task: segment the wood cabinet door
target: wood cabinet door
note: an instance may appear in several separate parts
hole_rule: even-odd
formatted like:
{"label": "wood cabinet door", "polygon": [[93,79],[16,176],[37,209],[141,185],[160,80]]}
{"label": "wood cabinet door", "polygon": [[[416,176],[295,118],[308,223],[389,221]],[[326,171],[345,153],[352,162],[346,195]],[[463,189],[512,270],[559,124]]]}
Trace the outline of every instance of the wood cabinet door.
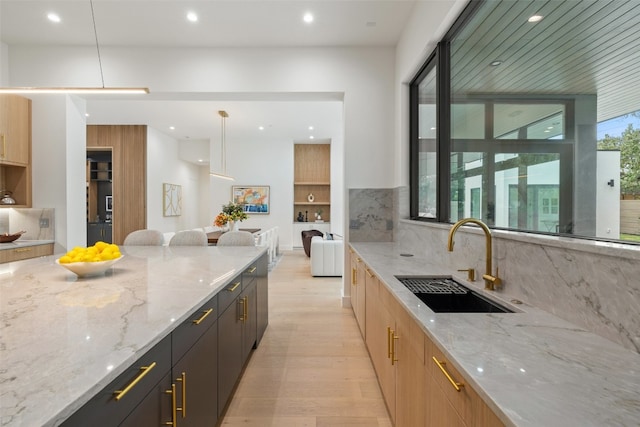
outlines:
{"label": "wood cabinet door", "polygon": [[424,425],[427,387],[425,374],[424,341],[425,337],[423,332],[414,319],[410,317],[406,311],[400,309],[396,316],[396,333],[398,337],[396,341],[395,350],[397,362],[395,362],[396,370],[396,426],[419,426]]}
{"label": "wood cabinet door", "polygon": [[375,276],[366,281],[366,289],[365,294],[366,302],[365,306],[366,312],[365,318],[366,324],[366,342],[373,365],[376,372],[381,390],[391,418],[395,422],[396,416],[395,412],[396,402],[395,387],[396,389],[395,367],[392,363],[391,348],[395,326],[394,319],[381,299],[381,284]]}
{"label": "wood cabinet door", "polygon": [[364,266],[361,260],[354,251],[350,247],[350,286],[350,295],[352,308],[363,339],[366,337],[366,313],[365,306],[366,302],[365,293],[365,289]]}
{"label": "wood cabinet door", "polygon": [[213,323],[184,356],[173,366],[173,372],[172,382],[176,384],[177,417],[176,426],[215,426],[218,418],[217,380],[218,374],[218,332],[217,323]]}
{"label": "wood cabinet door", "polygon": [[30,162],[31,138],[31,102],[29,99],[15,95],[0,95],[0,114],[4,117],[0,123],[0,161],[7,162],[14,164],[28,165]]}

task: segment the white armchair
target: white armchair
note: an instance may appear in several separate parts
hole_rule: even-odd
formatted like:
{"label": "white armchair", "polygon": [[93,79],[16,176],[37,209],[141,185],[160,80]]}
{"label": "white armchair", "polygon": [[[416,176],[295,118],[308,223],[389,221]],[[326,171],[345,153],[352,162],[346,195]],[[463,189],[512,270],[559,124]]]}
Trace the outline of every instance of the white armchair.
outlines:
{"label": "white armchair", "polygon": [[343,240],[325,240],[320,236],[314,236],[311,240],[310,256],[311,264],[311,276],[343,276],[344,251],[344,244]]}

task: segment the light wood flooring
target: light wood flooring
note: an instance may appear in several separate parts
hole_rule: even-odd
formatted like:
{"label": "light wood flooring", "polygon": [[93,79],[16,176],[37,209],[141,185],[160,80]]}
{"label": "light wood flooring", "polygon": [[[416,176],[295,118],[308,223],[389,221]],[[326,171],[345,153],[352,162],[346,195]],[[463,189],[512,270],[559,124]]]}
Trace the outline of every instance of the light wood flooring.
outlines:
{"label": "light wood flooring", "polygon": [[309,260],[302,250],[285,251],[278,264],[269,275],[269,325],[260,345],[253,353],[220,426],[267,427],[392,427],[376,378],[375,373],[351,309],[341,307],[342,278],[315,278],[310,275]]}

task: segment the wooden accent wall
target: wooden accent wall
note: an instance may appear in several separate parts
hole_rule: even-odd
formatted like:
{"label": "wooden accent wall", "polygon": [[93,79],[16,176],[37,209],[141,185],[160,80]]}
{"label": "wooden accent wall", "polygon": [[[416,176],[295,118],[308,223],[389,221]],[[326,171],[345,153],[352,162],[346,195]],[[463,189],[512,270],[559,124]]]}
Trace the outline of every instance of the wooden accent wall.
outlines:
{"label": "wooden accent wall", "polygon": [[87,147],[110,147],[112,151],[112,168],[113,210],[112,214],[113,230],[113,242],[120,245],[129,233],[133,231],[146,228],[146,151],[147,129],[146,125],[87,125]]}

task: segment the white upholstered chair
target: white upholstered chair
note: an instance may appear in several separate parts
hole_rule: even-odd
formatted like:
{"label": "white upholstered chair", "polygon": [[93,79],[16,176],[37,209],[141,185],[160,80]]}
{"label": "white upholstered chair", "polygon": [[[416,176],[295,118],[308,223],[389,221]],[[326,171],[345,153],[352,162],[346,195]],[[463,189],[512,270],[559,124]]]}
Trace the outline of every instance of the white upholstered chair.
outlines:
{"label": "white upholstered chair", "polygon": [[163,233],[157,230],[145,229],[143,230],[137,230],[130,233],[126,236],[123,245],[128,246],[163,246],[164,238]]}
{"label": "white upholstered chair", "polygon": [[168,246],[207,246],[208,242],[206,234],[201,230],[184,230],[182,231],[178,231],[171,239]]}
{"label": "white upholstered chair", "polygon": [[311,260],[311,276],[343,276],[344,251],[344,245],[343,240],[325,240],[319,236],[314,236],[311,240],[310,256]]}
{"label": "white upholstered chair", "polygon": [[222,234],[218,239],[217,246],[255,246],[255,238],[252,233],[245,231],[229,231]]}

